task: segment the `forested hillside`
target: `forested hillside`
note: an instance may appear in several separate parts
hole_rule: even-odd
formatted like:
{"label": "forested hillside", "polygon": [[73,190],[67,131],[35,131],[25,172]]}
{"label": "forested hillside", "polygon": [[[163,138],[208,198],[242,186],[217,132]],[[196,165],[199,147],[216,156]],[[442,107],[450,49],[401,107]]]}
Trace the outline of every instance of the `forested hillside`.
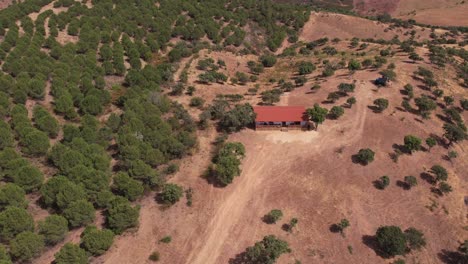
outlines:
{"label": "forested hillside", "polygon": [[[134,0],[75,1],[71,0],[25,0],[0,11],[0,168],[2,183],[0,190],[0,236],[1,240],[0,257],[2,263],[31,261],[49,247],[61,242],[72,231],[86,228],[82,235],[80,248],[77,244],[66,244],[56,256],[56,263],[87,263],[88,256],[102,254],[110,247],[114,236],[138,225],[139,207],[135,201],[147,191],[165,189],[165,177],[174,167],[167,164],[188,154],[197,144],[195,121],[181,105],[170,100],[162,91],[174,85],[172,63],[208,47],[219,50],[228,47],[249,50],[261,48],[248,46],[244,41],[253,28],[261,36],[263,45],[274,52],[288,36],[292,42],[297,38],[297,32],[310,16],[305,7],[250,0],[221,1],[217,0],[201,1],[169,0],[164,1]],[[94,224],[102,225],[103,229],[95,230]]]}

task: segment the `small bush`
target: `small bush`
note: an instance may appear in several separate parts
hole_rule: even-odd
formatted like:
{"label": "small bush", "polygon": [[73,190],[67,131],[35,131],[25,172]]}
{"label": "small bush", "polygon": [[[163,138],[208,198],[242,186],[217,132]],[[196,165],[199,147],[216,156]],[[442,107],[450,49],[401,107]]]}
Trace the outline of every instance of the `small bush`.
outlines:
{"label": "small bush", "polygon": [[169,243],[172,241],[172,237],[170,236],[166,236],[164,237],[159,241],[162,243],[168,244]]}
{"label": "small bush", "polygon": [[152,262],[156,262],[160,260],[160,256],[159,252],[155,251],[149,256],[149,260],[154,261]]}

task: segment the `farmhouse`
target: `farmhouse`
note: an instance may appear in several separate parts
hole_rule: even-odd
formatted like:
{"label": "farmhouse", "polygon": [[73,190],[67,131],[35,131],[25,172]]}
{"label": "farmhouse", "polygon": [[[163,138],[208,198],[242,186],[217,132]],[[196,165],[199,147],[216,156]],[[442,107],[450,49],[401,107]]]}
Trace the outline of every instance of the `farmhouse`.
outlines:
{"label": "farmhouse", "polygon": [[254,107],[254,111],[256,114],[255,127],[257,130],[286,129],[294,129],[299,130],[306,129],[308,124],[307,119],[305,113],[305,107],[301,106],[260,106]]}

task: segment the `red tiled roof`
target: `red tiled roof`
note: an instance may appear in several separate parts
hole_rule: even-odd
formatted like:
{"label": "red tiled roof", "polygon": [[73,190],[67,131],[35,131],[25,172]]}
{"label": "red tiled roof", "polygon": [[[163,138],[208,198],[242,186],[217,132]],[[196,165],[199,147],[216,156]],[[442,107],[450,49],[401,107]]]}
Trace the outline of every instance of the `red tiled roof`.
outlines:
{"label": "red tiled roof", "polygon": [[295,122],[300,121],[304,121],[305,107],[301,106],[260,106],[254,107],[254,111],[256,114],[256,122],[274,122],[293,121]]}

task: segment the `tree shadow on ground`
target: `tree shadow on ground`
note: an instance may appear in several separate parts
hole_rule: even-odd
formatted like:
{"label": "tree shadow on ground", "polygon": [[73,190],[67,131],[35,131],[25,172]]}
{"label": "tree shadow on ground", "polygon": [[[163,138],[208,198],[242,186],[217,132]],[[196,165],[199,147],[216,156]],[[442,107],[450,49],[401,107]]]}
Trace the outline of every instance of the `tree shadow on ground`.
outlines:
{"label": "tree shadow on ground", "polygon": [[439,253],[438,252],[438,257],[443,263],[448,264],[464,264],[468,263],[468,256],[461,253],[457,251],[453,251],[443,250]]}
{"label": "tree shadow on ground", "polygon": [[335,233],[339,233],[340,231],[340,227],[336,224],[332,224],[331,226],[330,224],[329,230],[330,232]]}
{"label": "tree shadow on ground", "polygon": [[405,182],[400,180],[399,179],[396,183],[397,186],[403,188],[405,190],[410,190],[411,188],[411,186]]}
{"label": "tree shadow on ground", "polygon": [[375,236],[365,235],[363,236],[362,237],[362,242],[367,246],[373,250],[379,256],[383,258],[388,258],[389,256],[379,248],[377,240]]}
{"label": "tree shadow on ground", "polygon": [[433,176],[430,174],[426,172],[422,172],[419,177],[428,183],[432,185],[435,184],[435,180]]}
{"label": "tree shadow on ground", "polygon": [[379,190],[384,190],[384,189],[382,185],[382,181],[378,179],[379,180],[374,180],[372,183],[375,188]]}
{"label": "tree shadow on ground", "polygon": [[355,154],[351,156],[351,159],[354,164],[359,164],[363,166],[369,165],[367,164],[369,163],[363,162],[363,161],[359,159],[358,154]]}
{"label": "tree shadow on ground", "polygon": [[251,264],[251,262],[247,260],[246,252],[243,252],[238,254],[233,258],[229,259],[228,264]]}
{"label": "tree shadow on ground", "polygon": [[375,113],[378,114],[383,112],[383,110],[380,110],[377,106],[373,105],[370,105],[367,107]]}

